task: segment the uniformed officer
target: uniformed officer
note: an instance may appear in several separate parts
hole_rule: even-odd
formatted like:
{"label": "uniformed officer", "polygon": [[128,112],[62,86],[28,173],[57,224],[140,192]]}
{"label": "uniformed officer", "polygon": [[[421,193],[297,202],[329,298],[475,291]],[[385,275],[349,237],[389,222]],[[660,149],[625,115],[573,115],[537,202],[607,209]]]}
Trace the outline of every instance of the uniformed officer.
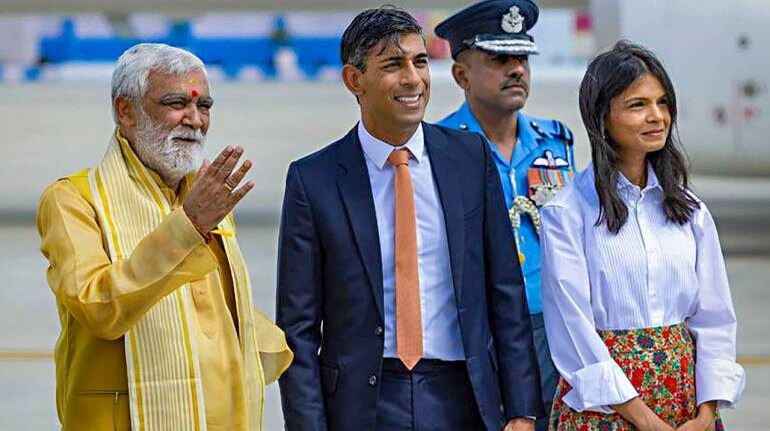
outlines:
{"label": "uniformed officer", "polygon": [[[540,286],[539,208],[574,177],[573,136],[569,129],[559,121],[536,119],[521,113],[529,95],[530,79],[529,55],[538,53],[533,37],[528,34],[537,21],[540,9],[531,0],[485,0],[472,5],[448,18],[436,27],[435,34],[449,41],[453,60],[452,75],[464,92],[466,101],[459,109],[439,123],[448,127],[478,133],[485,137],[492,151],[500,176],[511,221],[515,232],[533,327],[533,334],[538,352],[544,405],[549,413],[558,380],[558,374],[551,359],[544,330]],[[546,430],[547,416],[537,421],[537,430]]]}

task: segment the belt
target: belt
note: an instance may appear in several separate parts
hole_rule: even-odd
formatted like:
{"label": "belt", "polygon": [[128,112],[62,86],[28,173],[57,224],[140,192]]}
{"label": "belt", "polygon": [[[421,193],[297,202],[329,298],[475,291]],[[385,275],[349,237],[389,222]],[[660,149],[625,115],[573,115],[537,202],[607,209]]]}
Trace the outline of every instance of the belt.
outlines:
{"label": "belt", "polygon": [[425,372],[449,372],[466,371],[466,361],[462,360],[456,361],[446,361],[435,359],[422,358],[413,369],[411,372],[406,368],[401,360],[396,358],[384,358],[382,368],[383,371],[394,373],[403,373],[405,374]]}

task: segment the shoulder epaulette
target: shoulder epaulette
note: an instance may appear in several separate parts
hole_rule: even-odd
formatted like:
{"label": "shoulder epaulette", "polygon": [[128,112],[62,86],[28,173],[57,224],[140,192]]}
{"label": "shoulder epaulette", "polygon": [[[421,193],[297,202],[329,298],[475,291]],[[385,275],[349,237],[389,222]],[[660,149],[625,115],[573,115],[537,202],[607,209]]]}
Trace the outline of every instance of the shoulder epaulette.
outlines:
{"label": "shoulder epaulette", "polygon": [[560,121],[556,120],[552,120],[554,124],[557,136],[569,145],[574,145],[574,136],[570,129],[564,124]]}
{"label": "shoulder epaulette", "polygon": [[550,138],[553,136],[549,131],[545,130],[544,126],[542,124],[535,120],[531,120],[530,122],[530,126],[531,126],[533,130],[541,136],[546,138]]}

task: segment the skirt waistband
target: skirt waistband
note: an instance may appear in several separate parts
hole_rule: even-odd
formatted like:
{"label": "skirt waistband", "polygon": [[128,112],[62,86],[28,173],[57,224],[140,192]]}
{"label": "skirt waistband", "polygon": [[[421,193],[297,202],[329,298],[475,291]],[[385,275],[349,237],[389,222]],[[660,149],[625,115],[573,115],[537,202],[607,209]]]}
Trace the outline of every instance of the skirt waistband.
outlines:
{"label": "skirt waistband", "polygon": [[693,340],[685,323],[673,325],[657,327],[623,330],[599,330],[598,333],[611,353],[640,353],[646,351],[667,350],[675,348],[692,348],[693,344]]}

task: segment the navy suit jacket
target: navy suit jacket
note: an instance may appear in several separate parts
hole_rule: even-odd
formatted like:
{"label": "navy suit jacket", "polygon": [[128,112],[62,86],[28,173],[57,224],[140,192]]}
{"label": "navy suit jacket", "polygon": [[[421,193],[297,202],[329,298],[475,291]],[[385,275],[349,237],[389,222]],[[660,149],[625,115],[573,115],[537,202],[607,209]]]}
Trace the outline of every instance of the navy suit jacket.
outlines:
{"label": "navy suit jacket", "polygon": [[[279,238],[277,309],[277,324],[282,328],[295,355],[293,364],[279,379],[286,430],[374,431],[384,347],[383,288],[380,249],[374,204],[364,157],[355,126],[346,136],[315,153],[292,163],[288,170]],[[499,177],[486,144],[480,136],[423,123],[425,141],[445,218],[452,276],[467,367],[475,398],[488,431],[499,431],[506,419],[522,416],[543,416],[536,356],[532,341],[531,327],[512,229],[505,209]]]}

